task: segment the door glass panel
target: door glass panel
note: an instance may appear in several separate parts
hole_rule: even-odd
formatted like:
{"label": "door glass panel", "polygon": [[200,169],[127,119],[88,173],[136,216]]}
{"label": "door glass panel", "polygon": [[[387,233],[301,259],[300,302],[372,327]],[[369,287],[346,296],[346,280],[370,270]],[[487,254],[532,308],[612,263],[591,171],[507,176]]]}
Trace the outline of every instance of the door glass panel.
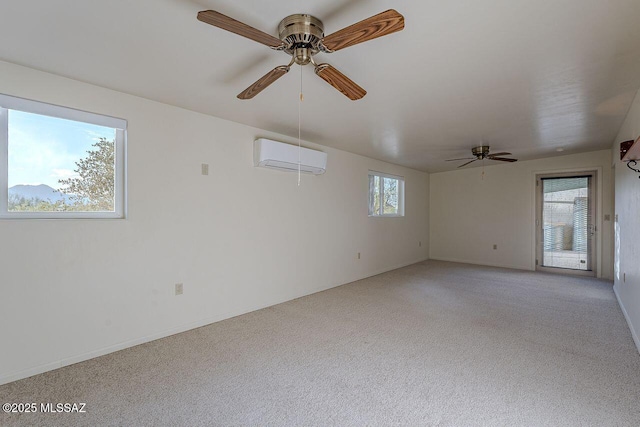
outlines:
{"label": "door glass panel", "polygon": [[551,267],[586,271],[591,270],[590,259],[591,244],[590,239],[593,231],[590,204],[590,177],[571,177],[567,178],[548,178],[542,179],[543,202],[542,215],[542,239],[543,253],[542,266]]}

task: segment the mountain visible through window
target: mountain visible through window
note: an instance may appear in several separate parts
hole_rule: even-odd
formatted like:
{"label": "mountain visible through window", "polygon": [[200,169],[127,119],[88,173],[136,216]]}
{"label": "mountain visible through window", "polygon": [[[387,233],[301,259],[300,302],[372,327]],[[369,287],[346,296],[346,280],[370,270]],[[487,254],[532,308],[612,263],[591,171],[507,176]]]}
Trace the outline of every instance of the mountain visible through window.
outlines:
{"label": "mountain visible through window", "polygon": [[0,218],[124,218],[124,163],[127,120],[0,94]]}
{"label": "mountain visible through window", "polygon": [[8,114],[9,132],[8,137],[8,212],[49,212],[53,211],[114,212],[115,165],[114,148],[116,135],[115,129],[79,122],[17,111],[10,110]]}

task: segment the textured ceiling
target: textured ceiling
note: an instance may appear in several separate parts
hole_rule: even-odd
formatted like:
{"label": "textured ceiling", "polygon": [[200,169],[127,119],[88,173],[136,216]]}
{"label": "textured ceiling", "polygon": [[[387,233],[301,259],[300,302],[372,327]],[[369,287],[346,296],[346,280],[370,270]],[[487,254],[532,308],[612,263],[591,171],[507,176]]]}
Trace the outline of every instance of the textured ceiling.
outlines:
{"label": "textured ceiling", "polygon": [[[0,59],[291,136],[297,136],[298,96],[301,76],[305,95],[302,113],[302,139],[422,170],[437,171],[455,168],[457,164],[443,159],[468,156],[471,147],[483,142],[496,151],[509,151],[521,160],[562,154],[609,148],[640,85],[640,0],[519,0],[388,1],[370,0],[300,1],[114,0],[23,0],[3,3],[0,7]],[[366,98],[352,102],[315,75],[311,66],[295,68],[251,101],[239,101],[235,96],[273,67],[289,62],[285,54],[195,20],[199,10],[214,9],[276,36],[279,20],[292,13],[309,13],[324,21],[326,34],[393,7],[406,17],[406,30],[331,54],[318,54],[316,60],[330,63],[368,91]]]}

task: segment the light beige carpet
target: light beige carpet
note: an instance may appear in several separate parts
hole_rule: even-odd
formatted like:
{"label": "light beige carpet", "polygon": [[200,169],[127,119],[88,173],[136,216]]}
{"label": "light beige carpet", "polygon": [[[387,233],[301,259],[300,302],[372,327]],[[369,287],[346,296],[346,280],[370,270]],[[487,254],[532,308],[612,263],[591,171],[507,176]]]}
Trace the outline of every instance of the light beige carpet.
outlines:
{"label": "light beige carpet", "polygon": [[25,425],[202,426],[222,425],[325,426],[401,425],[424,426],[524,425],[529,426],[640,426],[640,359],[609,282],[591,279],[428,261],[293,301],[0,387],[0,402],[87,402],[87,414],[27,414],[19,416],[0,414],[1,426]]}

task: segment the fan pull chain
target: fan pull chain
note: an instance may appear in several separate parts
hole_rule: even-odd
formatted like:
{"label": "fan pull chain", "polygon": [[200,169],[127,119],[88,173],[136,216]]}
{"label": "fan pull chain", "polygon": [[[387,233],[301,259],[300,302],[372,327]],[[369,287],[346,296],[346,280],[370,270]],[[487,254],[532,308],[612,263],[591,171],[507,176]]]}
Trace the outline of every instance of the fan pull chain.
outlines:
{"label": "fan pull chain", "polygon": [[304,98],[302,86],[302,66],[300,66],[300,92],[298,106],[298,144],[299,148],[298,153],[298,187],[301,183],[301,109]]}

